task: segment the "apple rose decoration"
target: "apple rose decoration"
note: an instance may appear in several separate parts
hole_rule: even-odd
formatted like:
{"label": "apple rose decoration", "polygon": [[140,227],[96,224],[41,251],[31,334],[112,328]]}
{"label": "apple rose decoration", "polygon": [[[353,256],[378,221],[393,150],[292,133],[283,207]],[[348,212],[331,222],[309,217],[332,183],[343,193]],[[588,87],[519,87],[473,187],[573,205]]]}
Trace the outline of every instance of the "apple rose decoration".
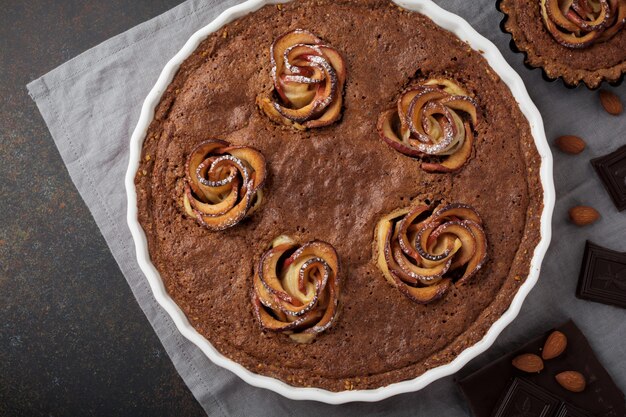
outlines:
{"label": "apple rose decoration", "polygon": [[262,256],[254,277],[252,300],[255,313],[263,329],[289,334],[290,338],[299,343],[311,343],[317,335],[330,327],[337,316],[339,291],[339,258],[333,246],[328,243],[316,240],[300,245],[288,236],[280,236],[273,241],[270,249]]}
{"label": "apple rose decoration", "polygon": [[185,166],[185,179],[183,199],[183,204],[185,211],[188,215],[197,219],[198,223],[212,231],[218,231],[234,226],[247,216],[253,213],[261,204],[263,196],[261,188],[266,178],[266,165],[264,156],[256,149],[245,146],[233,146],[226,142],[221,140],[211,139],[200,144],[190,153]]}
{"label": "apple rose decoration", "polygon": [[452,80],[441,78],[426,80],[404,91],[397,102],[397,108],[385,111],[380,115],[377,128],[382,140],[394,149],[408,156],[433,161],[422,161],[421,168],[430,172],[452,172],[460,169],[470,157],[474,140],[473,126],[477,125],[477,103],[466,90]]}
{"label": "apple rose decoration", "polygon": [[343,99],[342,95],[346,77],[346,68],[344,59],[333,47],[326,45],[316,36],[305,30],[297,29],[280,36],[272,45],[270,50],[272,70],[271,75],[274,85],[274,89],[270,97],[260,95],[256,101],[265,114],[276,123],[292,126],[301,130],[326,126],[336,122],[341,116]]}
{"label": "apple rose decoration", "polygon": [[387,280],[403,294],[416,303],[426,304],[442,297],[455,282],[458,287],[467,282],[483,265],[487,257],[487,242],[481,219],[473,208],[464,204],[441,202],[430,204],[421,201],[417,201],[409,207],[396,210],[380,219],[376,229],[376,257],[378,266]]}
{"label": "apple rose decoration", "polygon": [[626,0],[540,0],[543,20],[547,29],[557,42],[566,48],[586,48],[597,42],[603,42],[608,40],[621,30],[626,22]]}

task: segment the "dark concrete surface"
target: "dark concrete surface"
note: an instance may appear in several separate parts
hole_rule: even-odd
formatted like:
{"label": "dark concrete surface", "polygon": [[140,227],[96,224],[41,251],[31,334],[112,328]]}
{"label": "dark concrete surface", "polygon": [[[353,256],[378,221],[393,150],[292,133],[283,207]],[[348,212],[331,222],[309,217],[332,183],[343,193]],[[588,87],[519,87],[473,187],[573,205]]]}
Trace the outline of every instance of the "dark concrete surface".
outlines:
{"label": "dark concrete surface", "polygon": [[205,414],[177,373],[137,303],[89,212],[73,185],[43,120],[25,88],[27,83],[91,47],[175,6],[180,0],[0,0],[0,416],[126,416],[158,415],[201,416]]}

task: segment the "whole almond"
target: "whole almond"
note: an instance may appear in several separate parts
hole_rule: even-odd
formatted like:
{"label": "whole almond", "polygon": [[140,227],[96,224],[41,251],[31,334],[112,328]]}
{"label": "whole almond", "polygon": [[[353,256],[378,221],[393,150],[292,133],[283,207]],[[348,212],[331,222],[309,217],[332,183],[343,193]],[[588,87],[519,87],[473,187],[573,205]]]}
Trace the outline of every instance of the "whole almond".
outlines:
{"label": "whole almond", "polygon": [[585,389],[586,385],[586,381],[584,376],[580,373],[575,371],[566,371],[560,373],[555,376],[556,381],[564,388],[569,391],[574,392],[581,392]]}
{"label": "whole almond", "polygon": [[600,218],[600,214],[593,207],[585,206],[574,206],[569,211],[569,217],[571,222],[578,226],[584,226],[592,224]]}
{"label": "whole almond", "polygon": [[609,114],[613,115],[617,115],[621,114],[623,110],[623,106],[619,97],[615,94],[609,91],[605,90],[601,90],[599,93],[601,103],[604,108]]}
{"label": "whole almond", "polygon": [[539,372],[544,368],[543,361],[538,355],[528,353],[526,354],[522,354],[516,357],[512,361],[512,365],[516,368],[522,371],[529,373],[535,373]]}
{"label": "whole almond", "polygon": [[585,149],[586,145],[585,141],[581,138],[576,136],[570,135],[565,135],[557,138],[555,141],[556,146],[562,151],[569,154],[579,154]]}
{"label": "whole almond", "polygon": [[544,345],[542,352],[542,359],[547,360],[552,359],[560,355],[565,351],[567,344],[567,337],[562,332],[558,331],[553,331],[548,337]]}

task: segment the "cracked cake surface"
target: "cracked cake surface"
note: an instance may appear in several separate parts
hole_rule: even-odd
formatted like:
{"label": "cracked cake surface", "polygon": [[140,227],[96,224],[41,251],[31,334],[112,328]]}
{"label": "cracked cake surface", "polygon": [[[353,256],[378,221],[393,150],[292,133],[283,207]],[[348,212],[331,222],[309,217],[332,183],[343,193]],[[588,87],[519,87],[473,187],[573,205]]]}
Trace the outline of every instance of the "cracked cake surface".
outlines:
{"label": "cracked cake surface", "polygon": [[[539,226],[543,197],[539,174],[540,160],[528,124],[511,93],[480,54],[421,14],[404,10],[385,0],[300,0],[277,7],[273,4],[232,22],[204,40],[182,66],[163,95],[147,132],[136,179],[140,223],[146,233],[150,255],[169,293],[195,327],[219,352],[258,374],[274,377],[296,386],[314,386],[334,391],[376,388],[412,378],[453,360],[461,351],[479,341],[504,312],[529,273],[529,265],[540,236]],[[426,305],[414,304],[386,281],[373,256],[376,223],[385,215],[425,194],[471,205],[480,213],[489,244],[488,261],[464,287],[452,287],[444,298]],[[256,265],[275,237],[288,234],[301,243],[318,239],[331,243],[339,256],[341,290],[339,315],[333,326],[307,344],[297,344],[284,334],[264,331],[257,321],[250,298]],[[433,77],[453,78],[472,94],[481,112],[481,121],[474,128],[474,147],[466,165],[454,173],[430,173],[420,168],[420,161],[397,152],[380,139],[376,126],[380,113],[394,106],[401,92],[411,84]],[[326,127],[301,131],[272,122],[255,104],[257,96],[272,92],[270,46],[277,37],[298,27],[309,30],[342,53],[347,67],[341,120]],[[185,186],[185,161],[197,145],[210,139],[221,139],[234,145],[255,147],[265,156],[267,169],[262,202],[255,212],[235,226],[221,231],[209,231],[186,214],[182,199]]]}

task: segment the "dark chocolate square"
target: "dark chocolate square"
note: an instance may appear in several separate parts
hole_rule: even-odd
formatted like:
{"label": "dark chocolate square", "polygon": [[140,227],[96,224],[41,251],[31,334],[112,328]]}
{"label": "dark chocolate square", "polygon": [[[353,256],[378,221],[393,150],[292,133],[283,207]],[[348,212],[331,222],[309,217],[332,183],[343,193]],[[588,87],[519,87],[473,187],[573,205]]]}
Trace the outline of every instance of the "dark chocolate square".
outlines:
{"label": "dark chocolate square", "polygon": [[525,379],[519,378],[515,378],[511,383],[505,393],[496,411],[493,415],[495,417],[553,417],[561,403],[560,399],[544,389]]}
{"label": "dark chocolate square", "polygon": [[562,403],[554,417],[593,417],[592,415],[578,408],[566,403]]}
{"label": "dark chocolate square", "polygon": [[626,309],[626,254],[605,248],[591,242],[587,240],[583,258],[576,295],[580,298],[607,304],[615,305]]}
{"label": "dark chocolate square", "polygon": [[626,209],[626,144],[608,155],[590,160],[600,178],[618,210],[622,211]]}
{"label": "dark chocolate square", "polygon": [[[496,360],[471,373],[461,371],[457,375],[457,382],[475,417],[492,417],[505,389],[513,378],[523,378],[559,397],[562,401],[579,409],[595,417],[626,417],[626,404],[624,395],[598,360],[587,340],[572,320],[554,329],[551,329],[538,337],[522,345]],[[553,330],[558,330],[566,335],[568,342],[565,352],[557,357],[545,362],[545,369],[539,373],[528,374],[514,368],[511,363],[513,358],[522,353],[532,353],[540,355],[546,339]],[[567,370],[573,370],[581,372],[587,380],[587,388],[579,393],[568,392],[555,381],[555,374]]]}

